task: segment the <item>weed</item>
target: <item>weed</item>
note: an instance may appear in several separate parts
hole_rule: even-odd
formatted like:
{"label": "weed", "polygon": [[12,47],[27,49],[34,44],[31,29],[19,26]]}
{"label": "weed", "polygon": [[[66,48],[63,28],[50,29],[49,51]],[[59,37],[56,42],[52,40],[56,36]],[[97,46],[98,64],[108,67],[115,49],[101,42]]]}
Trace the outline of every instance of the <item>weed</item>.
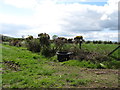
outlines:
{"label": "weed", "polygon": [[73,79],[68,78],[67,77],[66,82],[75,82],[75,80]]}
{"label": "weed", "polygon": [[90,80],[82,79],[75,79],[77,80],[72,80],[70,84],[70,85],[74,86],[87,85],[89,81]]}

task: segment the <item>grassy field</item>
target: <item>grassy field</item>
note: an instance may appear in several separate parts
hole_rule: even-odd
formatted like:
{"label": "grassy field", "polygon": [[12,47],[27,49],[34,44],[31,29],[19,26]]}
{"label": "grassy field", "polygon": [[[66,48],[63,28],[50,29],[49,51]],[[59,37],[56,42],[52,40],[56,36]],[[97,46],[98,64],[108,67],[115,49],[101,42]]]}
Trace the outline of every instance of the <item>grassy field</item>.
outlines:
{"label": "grassy field", "polygon": [[[91,44],[82,44],[82,49],[87,50],[93,52],[98,52],[104,55],[106,55],[116,48],[118,45],[116,44],[95,44],[89,43]],[[120,49],[120,48],[111,55],[117,57],[118,57],[118,52]],[[65,48],[69,48],[73,46],[76,46],[76,45],[72,44],[66,44]],[[77,45],[78,48],[79,48],[79,45]]]}
{"label": "grassy field", "polygon": [[[91,88],[110,87],[111,89],[111,87],[115,88],[118,87],[118,69],[97,69],[85,68],[82,63],[86,64],[84,65],[90,64],[89,62],[72,60],[64,62],[58,62],[56,56],[50,58],[46,58],[43,56],[37,53],[33,53],[29,51],[25,48],[21,47],[15,47],[7,45],[0,45],[1,48],[2,46],[2,50],[1,73],[0,73],[2,76],[2,87],[5,88],[37,88],[41,87],[46,88],[86,88],[84,87]],[[93,50],[94,51],[98,50],[102,53],[103,53],[103,49],[105,54],[111,51],[118,46],[116,45],[99,45],[88,44],[81,46],[85,49],[87,49],[91,51]],[[116,51],[113,55],[114,57],[118,57],[118,51]],[[77,62],[77,66],[76,64]]]}

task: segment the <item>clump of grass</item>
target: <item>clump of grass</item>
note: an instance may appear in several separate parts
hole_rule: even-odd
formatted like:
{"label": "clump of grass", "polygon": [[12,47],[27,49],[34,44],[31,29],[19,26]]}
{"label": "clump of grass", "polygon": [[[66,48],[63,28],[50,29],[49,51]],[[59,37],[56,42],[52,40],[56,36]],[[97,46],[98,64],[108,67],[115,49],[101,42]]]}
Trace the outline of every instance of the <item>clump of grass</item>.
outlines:
{"label": "clump of grass", "polygon": [[83,79],[79,80],[75,80],[77,81],[71,83],[72,86],[85,85],[89,82],[86,80],[81,80]]}
{"label": "clump of grass", "polygon": [[76,66],[89,68],[97,68],[97,65],[89,61],[84,61],[86,60],[81,61],[75,60],[71,60],[67,61],[61,63],[67,65],[72,66]]}
{"label": "clump of grass", "polygon": [[39,87],[44,87],[48,88],[56,86],[55,85],[55,81],[49,78],[43,78],[43,79],[35,81],[35,83],[39,84],[41,86]]}
{"label": "clump of grass", "polygon": [[74,82],[76,80],[74,79],[68,78],[67,77],[66,82]]}
{"label": "clump of grass", "polygon": [[108,61],[103,62],[103,64],[107,67],[105,68],[112,69],[110,68],[115,69],[120,69],[120,61],[112,60],[108,62]]}
{"label": "clump of grass", "polygon": [[48,60],[56,62],[58,62],[57,57],[57,55],[56,55],[52,57],[48,59]]}
{"label": "clump of grass", "polygon": [[39,71],[38,70],[37,75],[46,75],[50,76],[56,71],[52,70],[44,69]]}
{"label": "clump of grass", "polygon": [[88,84],[90,81],[91,80],[81,79],[74,79],[68,78],[67,77],[66,82],[70,83],[71,86],[78,86],[83,85],[83,86]]}

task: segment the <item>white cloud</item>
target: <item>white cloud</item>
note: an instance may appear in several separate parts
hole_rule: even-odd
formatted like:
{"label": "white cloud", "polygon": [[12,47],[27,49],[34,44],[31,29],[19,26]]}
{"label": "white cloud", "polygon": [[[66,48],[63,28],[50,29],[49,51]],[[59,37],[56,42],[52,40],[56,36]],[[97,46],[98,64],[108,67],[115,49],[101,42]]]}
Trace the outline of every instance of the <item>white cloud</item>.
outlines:
{"label": "white cloud", "polygon": [[[60,35],[60,33],[70,34],[73,36],[73,35],[77,35],[81,34],[88,38],[89,37],[96,38],[101,35],[102,34],[97,33],[94,33],[96,31],[105,30],[103,29],[108,28],[112,30],[115,29],[117,30],[117,25],[118,25],[117,21],[118,17],[117,15],[118,9],[118,5],[117,5],[119,0],[108,0],[108,2],[105,6],[89,5],[82,4],[78,3],[66,4],[57,4],[55,3],[59,1],[57,0],[4,0],[4,3],[15,6],[15,7],[20,8],[30,8],[34,11],[33,15],[23,16],[19,16],[19,17],[14,15],[10,16],[8,13],[8,15],[4,14],[0,14],[0,23],[14,24],[17,25],[26,25],[32,27],[29,31],[27,30],[23,30],[21,33],[22,34],[28,34],[32,33],[33,34],[37,34],[42,32],[53,33]],[[86,34],[82,32],[88,32],[95,36],[89,36],[89,34]],[[104,35],[107,33],[103,33],[102,36],[103,37],[107,37]],[[92,33],[91,33],[92,31],[94,32]],[[111,36],[112,32],[110,35]],[[20,30],[19,33],[20,34]],[[90,30],[91,32],[89,32]]]}
{"label": "white cloud", "polygon": [[1,0],[5,2],[4,3],[14,6],[20,8],[34,8],[37,3],[36,0]]}
{"label": "white cloud", "polygon": [[88,40],[92,40],[90,39],[94,38],[94,40],[101,40],[105,41],[103,40],[109,41],[110,40],[114,41],[118,41],[118,33],[116,32],[112,32],[108,31],[110,32],[105,33],[107,32],[92,32],[86,35],[86,37]]}

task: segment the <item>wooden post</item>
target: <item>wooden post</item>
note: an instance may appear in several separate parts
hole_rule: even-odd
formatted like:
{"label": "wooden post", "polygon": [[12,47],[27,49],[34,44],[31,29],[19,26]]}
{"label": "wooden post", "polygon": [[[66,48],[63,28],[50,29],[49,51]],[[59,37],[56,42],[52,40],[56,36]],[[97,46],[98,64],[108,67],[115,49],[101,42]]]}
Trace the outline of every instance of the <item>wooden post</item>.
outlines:
{"label": "wooden post", "polygon": [[120,48],[120,46],[118,46],[118,47],[113,50],[113,51],[108,54],[108,56],[112,54],[114,52],[119,48]]}

